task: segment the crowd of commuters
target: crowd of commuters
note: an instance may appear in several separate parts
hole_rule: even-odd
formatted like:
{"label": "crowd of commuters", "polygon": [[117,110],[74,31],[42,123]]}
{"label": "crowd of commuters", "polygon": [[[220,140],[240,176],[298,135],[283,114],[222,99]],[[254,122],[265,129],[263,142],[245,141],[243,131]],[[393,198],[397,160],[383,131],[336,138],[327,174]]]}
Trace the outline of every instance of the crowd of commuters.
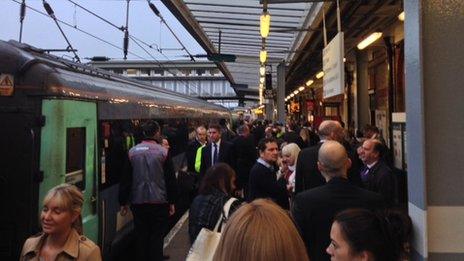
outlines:
{"label": "crowd of commuters", "polygon": [[[388,149],[375,126],[367,126],[362,132],[362,137],[347,137],[346,132],[339,122],[328,120],[321,122],[316,131],[306,126],[299,126],[295,123],[281,124],[272,124],[261,122],[251,124],[243,123],[236,129],[237,135],[230,140],[232,146],[227,146],[227,157],[216,161],[229,164],[237,173],[237,192],[222,190],[224,199],[215,201],[215,213],[209,217],[214,220],[228,197],[237,197],[247,202],[236,210],[236,206],[223,234],[221,242],[215,256],[215,260],[280,260],[291,259],[293,254],[298,253],[299,259],[304,260],[306,253],[310,260],[351,260],[349,254],[363,260],[405,260],[410,229],[409,218],[400,212],[384,212],[397,206],[397,183],[388,159]],[[209,142],[198,155],[214,158],[214,150],[221,154],[221,150],[213,149],[214,143],[222,142],[221,133],[227,132],[229,137],[234,132],[212,124],[208,130]],[[192,208],[194,215],[190,219],[191,235],[197,233],[201,227],[212,229],[215,222],[210,221],[200,225],[197,220],[199,201],[204,201],[205,195],[202,191],[194,201]],[[266,237],[278,238],[282,235],[264,235],[268,232],[272,234],[277,220],[285,220],[286,226],[293,227],[286,230],[283,224],[278,226],[287,239],[279,245],[267,245]],[[364,227],[357,223],[344,220],[343,212],[368,218],[376,216],[372,227]],[[374,246],[392,238],[396,243],[387,247],[379,252]],[[214,168],[215,163],[210,160],[202,160],[203,168]],[[300,245],[299,240],[303,243],[305,253],[301,255],[295,247]],[[365,241],[357,242],[364,230],[369,231]],[[279,218],[277,213],[268,209],[278,208],[285,218]],[[398,222],[379,222],[394,216]],[[291,247],[285,245],[289,238],[295,239]],[[389,255],[378,257],[382,251],[389,251]],[[272,213],[276,217],[270,218],[264,213]],[[292,228],[299,232],[296,237],[292,233]],[[207,207],[203,207],[202,215],[206,215]],[[372,233],[376,233],[376,240],[371,239]],[[393,234],[387,231],[404,231]],[[237,240],[237,238],[246,238],[251,240]],[[333,223],[337,216],[341,220]],[[202,172],[198,181],[202,182]],[[283,253],[287,258],[280,258]],[[287,250],[280,251],[281,246]],[[340,246],[349,247],[343,250]],[[272,223],[266,226],[268,220]]]}
{"label": "crowd of commuters", "polygon": [[[236,198],[229,209],[230,219],[221,221],[226,225],[214,256],[214,260],[407,260],[411,225],[409,217],[400,211],[393,210],[398,204],[398,190],[397,181],[392,169],[388,147],[375,126],[368,126],[349,138],[339,121],[325,120],[315,129],[291,122],[286,125],[259,121],[252,123],[241,121],[233,131],[223,119],[219,124],[200,125],[194,126],[192,134],[185,127],[182,135],[190,136],[190,142],[184,144],[185,156],[183,162],[186,172],[194,178],[189,216],[189,237],[192,245],[202,229],[213,229],[223,214],[223,206],[231,199]],[[122,216],[131,210],[136,234],[136,260],[161,260],[169,258],[163,255],[163,239],[168,226],[168,217],[176,212],[174,205],[178,192],[170,142],[178,143],[153,120],[141,124],[140,142],[136,145],[133,138],[127,140],[127,159],[123,165],[119,195]],[[80,257],[76,260],[100,260],[100,250],[94,243],[82,236],[81,222],[82,194],[75,186],[61,185],[51,190],[46,196],[41,217],[43,233],[29,239],[24,244],[21,260],[54,260],[57,256]]]}

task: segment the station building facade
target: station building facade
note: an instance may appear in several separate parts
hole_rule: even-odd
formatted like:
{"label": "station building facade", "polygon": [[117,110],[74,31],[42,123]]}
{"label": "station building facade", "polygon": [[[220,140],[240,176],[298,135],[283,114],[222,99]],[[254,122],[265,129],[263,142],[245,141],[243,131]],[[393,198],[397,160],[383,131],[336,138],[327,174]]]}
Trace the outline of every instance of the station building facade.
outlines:
{"label": "station building facade", "polygon": [[196,97],[221,105],[228,108],[234,108],[238,106],[238,101],[234,90],[228,81],[217,67],[215,63],[207,61],[202,61],[178,60],[176,61],[162,61],[158,62],[148,61],[116,61],[92,62],[93,66],[110,71],[111,72],[142,81],[154,86]]}

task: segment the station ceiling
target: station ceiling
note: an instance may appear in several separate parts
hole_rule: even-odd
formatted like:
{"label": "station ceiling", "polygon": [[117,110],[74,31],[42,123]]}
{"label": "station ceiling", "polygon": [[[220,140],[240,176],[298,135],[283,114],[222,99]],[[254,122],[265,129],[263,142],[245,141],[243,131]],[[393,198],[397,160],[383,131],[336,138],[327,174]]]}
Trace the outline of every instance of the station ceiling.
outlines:
{"label": "station ceiling", "polygon": [[[221,35],[220,53],[237,55],[236,62],[217,62],[218,66],[231,83],[239,96],[258,94],[259,78],[259,51],[261,50],[260,19],[263,9],[262,0],[161,0],[179,20],[205,50],[208,54],[219,53],[219,35]],[[288,67],[286,78],[286,93],[290,93],[294,89],[301,85],[321,69],[322,65],[322,50],[324,46],[322,34],[322,10],[325,10],[327,34],[329,41],[337,33],[336,20],[336,1],[267,0],[271,21],[270,33],[266,41],[266,49],[268,53],[268,59],[267,64],[271,65],[273,76],[273,86],[276,86],[276,74],[277,64],[284,61]],[[340,2],[342,29],[345,33],[345,53],[350,52],[363,37],[373,32],[384,29],[395,21],[396,17],[403,9],[401,0],[345,0]]]}
{"label": "station ceiling", "polygon": [[[208,53],[219,53],[230,54],[238,56],[235,62],[221,62],[217,64],[235,88],[238,95],[258,94],[259,78],[259,54],[262,44],[262,39],[260,35],[260,16],[263,11],[263,7],[259,0],[235,0],[231,1],[223,0],[161,0],[170,9],[193,36]],[[291,4],[268,5],[268,11],[271,15],[271,26],[269,36],[266,40],[266,49],[268,53],[267,65],[271,65],[268,69],[272,69],[273,75],[273,85],[276,85],[276,76],[277,64],[284,60],[289,61],[295,55],[294,51],[308,31],[307,29],[312,22],[323,3],[289,3]],[[219,34],[221,39],[219,45]]]}

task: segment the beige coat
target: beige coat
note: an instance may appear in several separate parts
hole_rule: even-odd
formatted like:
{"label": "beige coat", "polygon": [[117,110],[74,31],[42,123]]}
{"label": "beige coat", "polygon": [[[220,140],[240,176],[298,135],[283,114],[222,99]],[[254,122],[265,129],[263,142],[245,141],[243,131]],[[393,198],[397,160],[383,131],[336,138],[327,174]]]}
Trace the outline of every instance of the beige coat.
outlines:
{"label": "beige coat", "polygon": [[[88,239],[84,236],[80,236],[77,231],[73,229],[64,246],[62,252],[59,253],[54,261],[66,261],[70,260],[75,261],[101,261],[101,255],[99,247],[95,243]],[[42,234],[28,238],[24,244],[21,255],[20,261],[39,261],[39,256],[40,250],[47,235],[42,233]]]}

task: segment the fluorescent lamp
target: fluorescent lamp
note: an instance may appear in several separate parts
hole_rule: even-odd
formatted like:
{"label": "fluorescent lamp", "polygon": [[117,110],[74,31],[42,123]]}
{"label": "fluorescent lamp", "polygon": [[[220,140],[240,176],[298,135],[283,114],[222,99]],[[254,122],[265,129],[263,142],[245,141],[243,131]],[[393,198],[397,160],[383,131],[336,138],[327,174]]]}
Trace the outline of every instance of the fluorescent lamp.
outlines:
{"label": "fluorescent lamp", "polygon": [[306,86],[308,86],[312,85],[314,81],[311,79],[306,82]]}
{"label": "fluorescent lamp", "polygon": [[316,74],[316,78],[319,79],[323,77],[324,75],[324,71],[320,71],[320,72]]}
{"label": "fluorescent lamp", "polygon": [[357,46],[358,49],[361,50],[365,48],[380,38],[383,34],[382,32],[375,32],[373,33],[359,43]]}
{"label": "fluorescent lamp", "polygon": [[265,68],[266,67],[262,66],[260,68],[260,76],[264,76],[265,74]]}
{"label": "fluorescent lamp", "polygon": [[260,33],[263,38],[264,38],[268,37],[270,28],[270,20],[271,18],[269,13],[264,11],[260,18]]}
{"label": "fluorescent lamp", "polygon": [[302,87],[298,87],[300,88],[297,90],[302,91],[306,88],[304,86],[300,86]]}
{"label": "fluorescent lamp", "polygon": [[260,53],[260,61],[262,64],[266,62],[267,58],[267,51],[265,50],[261,50]]}
{"label": "fluorescent lamp", "polygon": [[405,12],[404,11],[402,12],[398,15],[398,19],[401,21],[404,21],[405,19]]}

